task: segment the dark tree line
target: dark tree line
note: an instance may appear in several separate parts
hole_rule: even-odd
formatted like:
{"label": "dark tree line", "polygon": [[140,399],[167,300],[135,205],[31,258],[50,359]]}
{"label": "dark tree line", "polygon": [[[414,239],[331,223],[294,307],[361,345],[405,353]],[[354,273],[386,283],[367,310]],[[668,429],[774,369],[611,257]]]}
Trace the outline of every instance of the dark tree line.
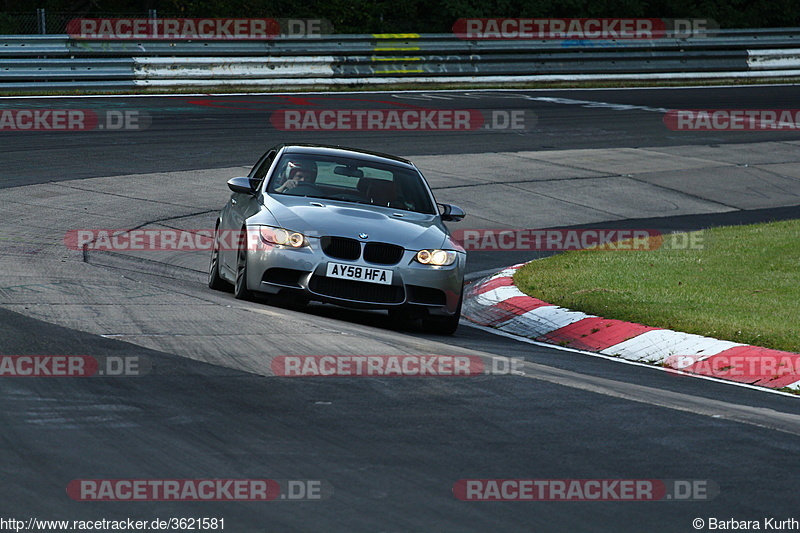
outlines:
{"label": "dark tree line", "polygon": [[116,1],[87,0],[0,0],[5,18],[20,13],[30,13],[42,7],[49,13],[72,13],[103,16],[144,14],[155,8],[161,16],[309,18],[330,19],[338,33],[412,32],[427,33],[448,33],[457,18],[483,17],[588,18],[598,17],[627,18],[711,18],[724,28],[789,27],[800,26],[800,0],[794,0],[122,0]]}

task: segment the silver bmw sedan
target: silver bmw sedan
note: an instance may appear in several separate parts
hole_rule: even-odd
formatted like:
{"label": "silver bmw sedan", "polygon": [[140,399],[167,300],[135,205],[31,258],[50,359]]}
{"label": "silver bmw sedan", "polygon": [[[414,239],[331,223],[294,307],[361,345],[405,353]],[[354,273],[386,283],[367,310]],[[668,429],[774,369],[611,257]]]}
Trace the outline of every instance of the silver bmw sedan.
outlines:
{"label": "silver bmw sedan", "polygon": [[227,183],[233,193],[217,219],[208,283],[211,289],[223,290],[233,285],[235,297],[240,299],[288,297],[304,302],[314,300],[353,308],[384,309],[400,320],[421,319],[425,330],[452,335],[457,328],[461,309],[466,252],[451,236],[444,222],[461,220],[466,213],[455,205],[437,204],[431,190],[421,173],[410,161],[385,154],[325,145],[294,144],[274,146],[261,158],[247,177],[232,178]]}

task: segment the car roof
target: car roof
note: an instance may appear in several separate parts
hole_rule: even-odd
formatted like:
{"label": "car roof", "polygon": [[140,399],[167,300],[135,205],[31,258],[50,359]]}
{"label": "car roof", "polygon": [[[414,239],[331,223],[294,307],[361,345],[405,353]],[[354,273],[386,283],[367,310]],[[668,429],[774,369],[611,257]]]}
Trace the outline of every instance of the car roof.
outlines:
{"label": "car roof", "polygon": [[383,153],[333,145],[297,143],[299,144],[283,144],[284,153],[333,156],[346,157],[352,157],[372,162],[395,164],[400,164],[412,168],[416,168],[410,160]]}

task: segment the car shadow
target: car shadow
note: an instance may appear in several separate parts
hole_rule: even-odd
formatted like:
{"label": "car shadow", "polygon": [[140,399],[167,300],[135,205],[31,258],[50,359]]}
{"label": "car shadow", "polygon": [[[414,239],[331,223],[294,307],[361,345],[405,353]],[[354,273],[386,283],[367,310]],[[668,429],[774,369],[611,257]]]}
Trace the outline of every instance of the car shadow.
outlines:
{"label": "car shadow", "polygon": [[429,337],[438,337],[445,336],[423,330],[421,320],[405,320],[401,321],[389,315],[387,311],[381,310],[367,310],[347,308],[331,304],[312,301],[307,304],[298,303],[291,300],[272,297],[269,300],[257,297],[256,302],[263,305],[301,312],[306,314],[338,320],[343,320],[353,324],[358,324],[383,329]]}

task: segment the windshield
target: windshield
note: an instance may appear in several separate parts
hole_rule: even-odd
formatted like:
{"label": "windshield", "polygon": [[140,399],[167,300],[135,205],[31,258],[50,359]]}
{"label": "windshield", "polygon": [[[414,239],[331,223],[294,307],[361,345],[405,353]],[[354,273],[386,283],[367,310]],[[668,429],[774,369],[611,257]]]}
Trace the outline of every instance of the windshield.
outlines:
{"label": "windshield", "polygon": [[268,184],[267,192],[271,194],[281,194],[297,196],[304,196],[378,206],[435,215],[435,210],[421,175],[416,171],[397,166],[380,164],[357,159],[306,154],[283,154]]}

